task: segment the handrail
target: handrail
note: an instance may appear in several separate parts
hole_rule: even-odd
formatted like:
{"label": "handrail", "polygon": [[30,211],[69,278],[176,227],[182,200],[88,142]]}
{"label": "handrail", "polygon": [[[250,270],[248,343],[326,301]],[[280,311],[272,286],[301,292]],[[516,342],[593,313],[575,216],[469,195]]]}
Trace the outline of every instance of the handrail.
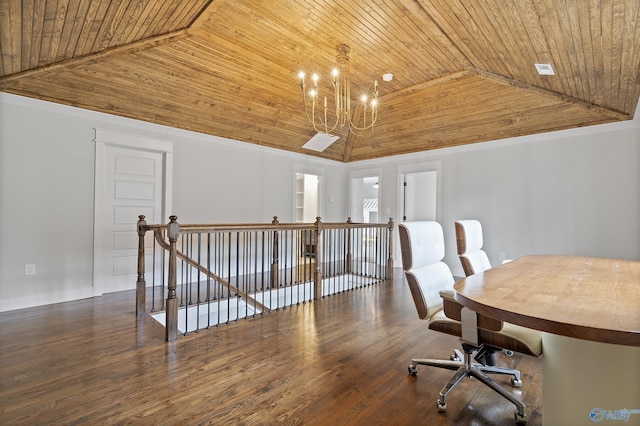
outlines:
{"label": "handrail", "polygon": [[[269,309],[246,293],[229,283],[221,277],[215,274],[202,265],[200,265],[181,251],[176,249],[176,256],[198,270],[216,280],[227,289],[234,292],[249,301],[262,310],[267,310]],[[154,232],[155,239],[161,247],[168,251],[172,250],[169,243],[168,245],[161,237],[159,232]]]}
{"label": "handrail", "polygon": [[[294,264],[294,254],[304,250],[305,261],[303,274],[313,282],[313,298],[308,300],[317,300],[333,292],[327,289],[323,279],[344,275],[365,277],[356,286],[388,279],[393,268],[392,243],[393,219],[381,224],[353,223],[349,217],[347,222],[323,223],[318,216],[315,223],[280,223],[275,215],[271,224],[178,224],[176,216],[170,216],[169,224],[147,224],[144,215],[140,215],[137,224],[139,241],[138,248],[138,269],[136,289],[136,313],[139,318],[146,315],[145,243],[146,232],[154,231],[154,239],[161,250],[168,253],[168,269],[165,316],[167,341],[176,340],[178,332],[177,259],[181,260],[186,267],[198,272],[196,306],[200,305],[200,272],[220,286],[241,299],[257,313],[270,312],[274,308],[264,303],[266,290],[260,290],[254,285],[252,289],[243,281],[244,290],[212,270],[209,262],[206,266],[200,261],[201,236],[221,236],[224,246],[221,256],[227,256],[221,267],[231,277],[232,257],[236,263],[234,273],[248,273],[255,277],[268,271],[268,287],[272,293],[283,285],[293,293],[291,274],[303,264]],[[189,246],[186,252],[177,249],[177,241],[182,236],[183,249],[186,242],[192,246],[197,235],[198,259],[189,254]],[[182,292],[188,291],[191,306],[191,273],[186,270],[189,278],[182,277]],[[254,249],[245,245],[253,239],[262,243],[262,247]],[[216,255],[207,247],[206,258],[208,262]],[[205,300],[209,303],[209,281],[207,281],[207,296]],[[336,291],[344,291],[344,287],[339,285]],[[263,269],[258,270],[258,259],[261,263]],[[231,253],[232,245],[238,253]],[[269,261],[265,263],[265,255],[269,255]],[[151,286],[155,288],[156,275]],[[240,285],[240,276],[234,276]],[[256,299],[258,295],[262,296],[262,302]],[[156,269],[154,249],[154,274]],[[166,255],[161,255],[163,265]],[[189,313],[184,313],[184,322]]]}

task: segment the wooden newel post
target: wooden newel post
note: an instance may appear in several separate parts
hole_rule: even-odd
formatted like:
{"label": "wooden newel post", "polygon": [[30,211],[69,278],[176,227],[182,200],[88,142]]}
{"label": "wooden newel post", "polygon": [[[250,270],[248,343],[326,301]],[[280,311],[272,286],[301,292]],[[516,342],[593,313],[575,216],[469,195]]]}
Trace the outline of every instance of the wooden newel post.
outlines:
{"label": "wooden newel post", "polygon": [[393,218],[389,218],[388,225],[389,232],[388,247],[388,252],[387,269],[385,279],[390,279],[393,274],[393,233],[394,223]]}
{"label": "wooden newel post", "polygon": [[145,269],[145,259],[144,242],[147,224],[144,215],[140,215],[137,223],[138,243],[138,258],[137,271],[136,294],[136,312],[137,318],[143,318],[146,310],[146,292]]}
{"label": "wooden newel post", "polygon": [[177,222],[177,216],[173,215],[170,218],[170,222],[167,227],[167,231],[170,244],[168,272],[168,293],[166,303],[166,342],[177,340],[177,332],[178,302],[176,293],[177,283],[177,257],[176,244],[180,228]]}
{"label": "wooden newel post", "polygon": [[[279,284],[278,279],[279,281],[279,237],[278,239],[279,231],[275,230],[273,233],[272,259],[271,270],[271,288],[277,288]],[[279,222],[277,216],[273,216],[272,225],[279,225]]]}
{"label": "wooden newel post", "polygon": [[316,217],[314,236],[316,245],[314,255],[313,275],[314,283],[314,300],[319,300],[322,296],[323,291],[322,284],[321,260],[322,246],[322,241],[321,237],[322,233],[322,223],[320,217]]}

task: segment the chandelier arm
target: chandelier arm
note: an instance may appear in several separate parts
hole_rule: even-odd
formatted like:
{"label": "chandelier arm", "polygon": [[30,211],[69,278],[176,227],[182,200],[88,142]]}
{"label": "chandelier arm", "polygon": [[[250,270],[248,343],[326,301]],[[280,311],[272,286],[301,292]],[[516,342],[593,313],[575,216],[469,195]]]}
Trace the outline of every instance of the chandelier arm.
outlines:
{"label": "chandelier arm", "polygon": [[339,120],[337,120],[330,129],[325,114],[325,120],[318,116],[318,121],[323,129],[318,126],[315,119],[316,118],[315,107],[315,101],[312,101],[312,111],[309,115],[308,106],[308,101],[306,95],[303,90],[303,101],[305,114],[309,122],[311,123],[313,128],[316,132],[329,134],[333,131],[338,127]]}
{"label": "chandelier arm", "polygon": [[[371,113],[371,122],[367,125],[365,119],[365,125],[361,127],[356,125],[354,121],[350,119],[349,122],[349,127],[352,132],[357,134],[357,132],[366,130],[373,129],[375,124],[377,120],[377,107],[373,107]],[[366,114],[366,106],[362,108],[364,108]],[[355,119],[358,120],[358,118]]]}
{"label": "chandelier arm", "polygon": [[329,134],[335,130],[338,126],[339,123],[336,119],[336,121],[331,128],[328,128],[327,124],[325,123],[326,132],[325,133]]}
{"label": "chandelier arm", "polygon": [[305,114],[309,122],[310,122],[313,124],[314,130],[318,131],[315,128],[315,124],[313,118],[312,120],[313,112],[311,116],[310,116],[308,111],[306,95],[303,89],[303,102]]}
{"label": "chandelier arm", "polygon": [[325,133],[329,134],[327,123],[328,123],[327,116],[327,107],[326,96],[324,99],[324,117]]}
{"label": "chandelier arm", "polygon": [[349,123],[349,127],[352,132],[356,133],[360,131],[364,131],[366,130],[373,129],[375,124],[375,121],[374,121],[370,123],[365,127],[359,127],[350,121]]}
{"label": "chandelier arm", "polygon": [[363,116],[363,124],[365,128],[367,127],[366,120],[367,112],[367,108],[366,104],[364,104],[363,109],[362,118]]}
{"label": "chandelier arm", "polygon": [[[324,130],[318,130],[315,124],[315,120],[311,120],[314,128],[317,132],[321,132],[329,134],[334,130],[337,128],[338,122],[338,121],[335,122],[331,128],[329,128],[329,125],[327,117],[327,109],[325,106],[324,111],[324,121],[323,119],[319,112],[318,113],[318,120],[320,123],[323,128],[324,126]],[[313,117],[315,118],[315,113]]]}

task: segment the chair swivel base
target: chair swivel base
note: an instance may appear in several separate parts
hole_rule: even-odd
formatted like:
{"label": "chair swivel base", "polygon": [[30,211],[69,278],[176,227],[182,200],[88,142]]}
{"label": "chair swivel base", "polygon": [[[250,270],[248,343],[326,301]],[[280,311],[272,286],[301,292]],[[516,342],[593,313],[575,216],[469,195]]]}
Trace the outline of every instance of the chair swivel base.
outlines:
{"label": "chair swivel base", "polygon": [[472,353],[480,348],[463,343],[464,354],[457,350],[450,360],[426,359],[412,359],[412,363],[408,367],[409,374],[415,376],[417,373],[417,365],[424,365],[456,370],[455,374],[440,392],[437,403],[438,411],[445,412],[447,408],[446,399],[448,395],[454,388],[459,383],[466,377],[474,377],[515,405],[516,407],[515,420],[517,424],[525,424],[527,420],[525,411],[526,406],[494,381],[486,374],[504,374],[511,375],[511,384],[515,387],[522,387],[521,375],[519,370],[480,364],[472,362]]}

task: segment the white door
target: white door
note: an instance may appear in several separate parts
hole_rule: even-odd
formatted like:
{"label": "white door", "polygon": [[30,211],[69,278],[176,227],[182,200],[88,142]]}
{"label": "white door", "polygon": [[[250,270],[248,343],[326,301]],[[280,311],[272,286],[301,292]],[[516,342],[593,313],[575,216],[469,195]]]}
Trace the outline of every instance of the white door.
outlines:
{"label": "white door", "polygon": [[[165,223],[168,219],[163,217],[166,204],[166,178],[167,174],[165,152],[142,149],[132,146],[115,145],[107,143],[97,147],[97,158],[101,157],[99,167],[97,159],[96,176],[96,215],[95,226],[94,287],[97,294],[126,290],[135,288],[137,279],[137,252],[138,246],[137,223],[139,215],[144,215],[148,224]],[[152,233],[147,234],[145,247],[152,249]],[[151,253],[147,253],[146,269],[150,269]]]}
{"label": "white door", "polygon": [[436,220],[436,186],[437,171],[422,172],[408,173],[404,175],[403,192],[403,222],[419,221],[426,220]]}

